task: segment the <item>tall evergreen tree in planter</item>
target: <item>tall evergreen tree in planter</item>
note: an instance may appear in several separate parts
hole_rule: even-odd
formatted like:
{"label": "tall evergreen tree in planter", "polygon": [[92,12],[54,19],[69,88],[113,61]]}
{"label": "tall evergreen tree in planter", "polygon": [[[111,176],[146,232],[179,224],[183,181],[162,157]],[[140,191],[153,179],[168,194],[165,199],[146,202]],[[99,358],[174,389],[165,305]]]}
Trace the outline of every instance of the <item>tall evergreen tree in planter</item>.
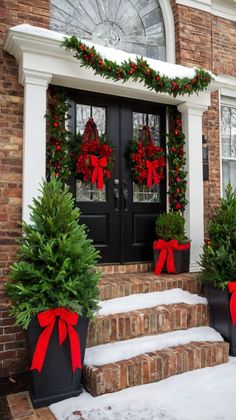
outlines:
{"label": "tall evergreen tree in planter", "polygon": [[[215,212],[210,221],[208,226],[209,240],[203,247],[203,253],[200,260],[202,271],[200,275],[200,279],[204,285],[204,290],[209,303],[211,324],[230,344],[230,354],[236,356],[236,325],[236,294],[236,202],[236,198],[229,184],[226,189],[226,197],[221,199],[220,207]],[[235,310],[235,317],[231,316]],[[232,297],[229,295],[233,293]]]}
{"label": "tall evergreen tree in planter", "polygon": [[18,260],[12,267],[10,275],[12,281],[6,285],[6,294],[12,299],[12,312],[16,318],[17,324],[27,329],[31,382],[31,397],[35,407],[43,406],[67,398],[78,395],[81,391],[81,375],[86,341],[88,322],[97,306],[98,300],[98,287],[99,275],[95,272],[94,267],[98,259],[98,253],[87,238],[84,226],[79,224],[79,211],[74,205],[74,201],[66,186],[65,189],[60,181],[54,178],[49,183],[44,182],[41,189],[41,195],[38,199],[34,199],[31,209],[31,224],[23,223],[23,235]]}

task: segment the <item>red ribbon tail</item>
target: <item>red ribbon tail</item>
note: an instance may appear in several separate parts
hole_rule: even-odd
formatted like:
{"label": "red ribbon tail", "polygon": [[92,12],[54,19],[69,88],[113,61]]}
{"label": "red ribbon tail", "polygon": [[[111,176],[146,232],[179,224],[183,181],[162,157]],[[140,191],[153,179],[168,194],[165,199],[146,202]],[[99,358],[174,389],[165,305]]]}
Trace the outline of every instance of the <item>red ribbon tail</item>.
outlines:
{"label": "red ribbon tail", "polygon": [[232,323],[234,325],[236,325],[236,282],[229,282],[227,286],[230,293],[232,293],[230,300],[230,311]]}
{"label": "red ribbon tail", "polygon": [[155,266],[154,273],[158,275],[160,274],[164,266],[166,260],[167,254],[167,249],[162,249],[159,254],[159,258],[158,258]]}
{"label": "red ribbon tail", "polygon": [[97,184],[97,188],[101,190],[103,190],[104,185],[103,180],[103,168],[101,167],[98,168]]}
{"label": "red ribbon tail", "polygon": [[175,265],[174,260],[174,256],[173,249],[169,247],[168,249],[167,262],[167,272],[170,273],[176,273]]}
{"label": "red ribbon tail", "polygon": [[81,352],[80,344],[80,340],[76,331],[72,326],[68,325],[68,331],[70,342],[71,356],[72,364],[72,368],[73,372],[78,368],[82,369]]}
{"label": "red ribbon tail", "polygon": [[92,176],[91,178],[91,182],[92,184],[96,183],[98,175],[98,166],[95,166],[93,170]]}
{"label": "red ribbon tail", "polygon": [[34,353],[30,370],[36,369],[39,372],[41,372],[44,361],[46,354],[49,342],[55,323],[55,318],[45,329],[40,335],[38,339]]}
{"label": "red ribbon tail", "polygon": [[147,180],[147,184],[148,188],[152,188],[152,168],[150,167],[149,166]]}

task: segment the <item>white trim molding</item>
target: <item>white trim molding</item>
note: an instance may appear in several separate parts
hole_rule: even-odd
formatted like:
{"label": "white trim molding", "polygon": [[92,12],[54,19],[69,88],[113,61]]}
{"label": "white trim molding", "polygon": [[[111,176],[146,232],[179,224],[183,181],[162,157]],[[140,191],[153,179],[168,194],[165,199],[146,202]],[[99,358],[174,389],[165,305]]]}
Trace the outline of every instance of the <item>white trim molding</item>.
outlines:
{"label": "white trim molding", "polygon": [[234,0],[176,0],[176,4],[178,4],[193,8],[204,11],[231,21],[236,21],[236,4]]}
{"label": "white trim molding", "polygon": [[159,0],[159,4],[161,9],[164,22],[165,31],[166,53],[166,61],[171,63],[175,63],[176,59],[175,50],[175,30],[173,14],[172,9],[170,5],[169,0]]}
{"label": "white trim molding", "polygon": [[190,260],[190,271],[199,271],[199,267],[197,263],[202,252],[202,247],[204,239],[204,216],[203,193],[203,176],[202,153],[202,115],[207,109],[210,104],[210,100],[209,96],[205,96],[205,105],[203,99],[200,104],[193,99],[178,106],[178,110],[182,113],[183,131],[186,137],[186,145],[185,149],[187,161],[187,194],[188,205],[186,206],[185,213],[186,228],[187,234],[190,239],[194,238],[191,243]]}

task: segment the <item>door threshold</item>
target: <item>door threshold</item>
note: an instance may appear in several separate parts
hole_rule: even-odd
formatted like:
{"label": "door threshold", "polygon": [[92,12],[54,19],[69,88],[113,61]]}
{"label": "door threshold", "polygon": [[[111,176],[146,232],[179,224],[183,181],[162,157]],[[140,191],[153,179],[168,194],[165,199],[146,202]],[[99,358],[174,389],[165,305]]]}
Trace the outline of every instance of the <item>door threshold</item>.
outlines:
{"label": "door threshold", "polygon": [[148,261],[150,262],[144,262],[124,263],[123,264],[117,263],[108,263],[98,264],[95,269],[103,274],[112,274],[116,273],[117,274],[134,273],[149,272],[153,270],[153,262]]}

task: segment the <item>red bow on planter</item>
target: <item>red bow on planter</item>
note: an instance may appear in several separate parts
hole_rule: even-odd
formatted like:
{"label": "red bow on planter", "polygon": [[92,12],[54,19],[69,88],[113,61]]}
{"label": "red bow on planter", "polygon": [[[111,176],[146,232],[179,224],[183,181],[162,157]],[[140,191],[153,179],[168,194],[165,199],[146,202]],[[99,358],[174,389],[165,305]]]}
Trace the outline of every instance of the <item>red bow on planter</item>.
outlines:
{"label": "red bow on planter", "polygon": [[103,172],[107,165],[107,158],[105,157],[100,158],[100,160],[97,156],[93,155],[90,155],[90,161],[92,166],[94,167],[91,179],[92,184],[97,183],[97,188],[102,190],[104,186],[103,180],[104,174]]}
{"label": "red bow on planter", "polygon": [[230,301],[230,309],[231,317],[233,325],[236,325],[236,282],[228,282],[227,287],[228,287],[228,291],[233,294],[232,295]]}
{"label": "red bow on planter", "polygon": [[72,368],[73,372],[78,368],[82,368],[81,358],[80,343],[78,335],[76,331],[73,327],[77,324],[79,316],[75,313],[68,310],[64,308],[57,308],[48,310],[42,312],[37,315],[38,321],[40,326],[45,328],[40,335],[37,342],[33,357],[32,364],[30,370],[36,369],[41,372],[46,354],[50,338],[56,321],[56,317],[59,317],[58,323],[59,339],[59,344],[62,345],[67,337],[68,333],[70,344],[72,364]]}
{"label": "red bow on planter", "polygon": [[167,269],[168,273],[176,273],[174,261],[174,257],[173,250],[184,250],[189,249],[190,245],[189,243],[184,244],[180,244],[179,245],[178,240],[174,239],[168,242],[165,241],[161,239],[158,239],[160,240],[154,242],[153,247],[154,250],[160,250],[159,258],[158,259],[155,266],[154,272],[159,275],[164,267],[165,261],[167,261]]}
{"label": "red bow on planter", "polygon": [[159,163],[157,159],[153,161],[146,160],[146,165],[148,169],[147,184],[148,187],[151,188],[153,184],[158,184],[160,181],[160,179],[158,175],[157,174],[156,170],[159,165]]}

